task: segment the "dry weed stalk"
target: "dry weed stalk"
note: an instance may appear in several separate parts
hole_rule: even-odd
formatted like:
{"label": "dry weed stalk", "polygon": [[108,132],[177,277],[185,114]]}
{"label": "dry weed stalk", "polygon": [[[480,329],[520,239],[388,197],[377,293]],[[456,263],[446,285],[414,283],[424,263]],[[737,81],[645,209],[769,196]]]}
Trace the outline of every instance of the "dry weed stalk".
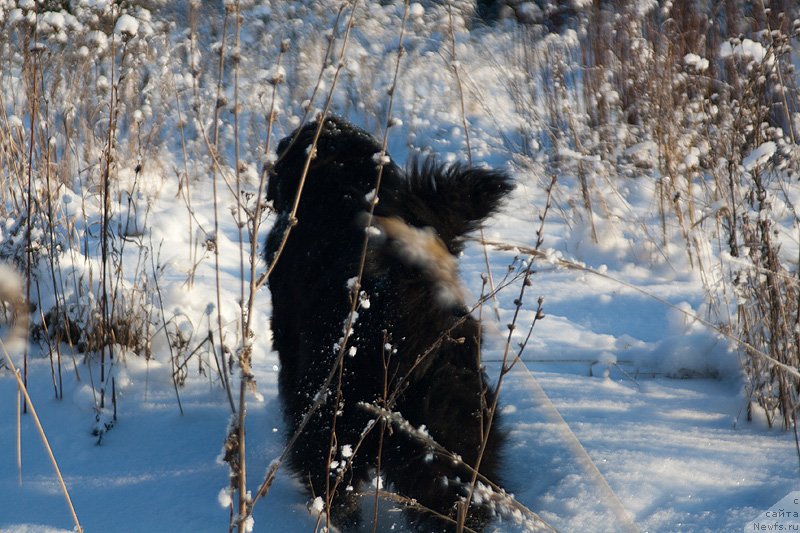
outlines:
{"label": "dry weed stalk", "polygon": [[[375,208],[379,200],[388,144],[389,133],[395,122],[393,116],[394,97],[399,78],[400,64],[405,52],[403,45],[409,11],[409,2],[405,1],[403,15],[400,29],[398,50],[392,83],[388,91],[388,102],[381,148],[377,161],[382,162],[378,166],[374,190],[365,222],[367,228],[373,224]],[[342,380],[344,368],[344,359],[348,349],[348,344],[355,322],[360,301],[359,296],[367,258],[370,235],[365,231],[356,277],[351,289],[350,297],[351,305],[343,330],[343,338],[339,345],[339,350],[331,376],[336,375],[336,405],[342,402]],[[332,488],[329,483],[331,464],[336,452],[337,446],[335,431],[338,412],[334,408],[328,458],[326,464],[327,479],[325,501],[326,509],[330,509],[333,496],[339,483],[338,479]],[[381,421],[379,441],[381,450],[386,425]],[[377,500],[376,498],[373,514],[373,530],[377,529]],[[327,379],[320,391],[327,391],[330,384]],[[330,517],[329,512],[326,516],[326,527],[330,530]],[[320,132],[324,123],[320,119],[317,134]],[[324,394],[318,394],[319,400],[324,400]],[[377,460],[380,470],[380,451]],[[356,7],[354,4],[350,25]],[[386,398],[386,387],[384,387],[384,401]],[[309,158],[305,171],[308,171]]]}
{"label": "dry weed stalk", "polygon": [[[33,253],[33,249],[31,236],[33,204],[33,158],[36,135],[35,134],[38,115],[37,80],[38,80],[37,61],[40,50],[33,48],[32,52],[31,81],[31,91],[32,97],[29,101],[31,107],[30,111],[31,123],[28,151],[27,168],[26,203],[26,228],[25,232],[26,252],[25,258],[26,288],[26,301],[31,302],[31,288]],[[26,342],[24,351],[23,368],[23,384],[27,387],[28,379],[28,347]],[[32,30],[32,40],[36,42],[36,24]],[[28,403],[26,400],[22,411],[27,412]]]}
{"label": "dry weed stalk", "polygon": [[[284,448],[279,459],[273,462],[255,495],[244,500],[240,499],[240,507],[236,522],[241,532],[258,499],[267,495],[278,469],[313,414],[320,407],[321,403],[313,405],[295,433]],[[284,248],[293,227],[296,223],[296,216],[306,178],[322,129],[324,122],[320,121],[309,149],[308,154],[299,182],[292,210],[289,217],[290,221],[277,252],[264,277],[256,284],[251,286],[251,294],[253,296],[256,288],[267,281]],[[331,105],[338,80],[345,63],[346,54],[358,4],[353,3],[342,41],[342,47],[339,54],[336,67],[321,116],[327,115]],[[243,447],[244,422],[242,418],[229,433],[226,460],[230,462],[235,476],[243,463],[244,458],[238,455]],[[339,21],[348,3],[343,2],[336,18],[334,29],[338,28]],[[320,74],[313,95],[321,85],[322,73],[327,65],[323,64],[320,70]],[[337,368],[333,368],[326,387],[332,382]],[[333,50],[334,34],[332,34],[329,43],[328,52]],[[235,478],[241,492],[241,478]],[[235,446],[237,453],[229,453]],[[263,193],[263,183],[259,186]],[[268,120],[273,120],[272,113]],[[262,202],[260,197],[255,201]],[[283,43],[281,50],[285,52]],[[252,238],[256,239],[255,232]],[[266,176],[262,174],[262,180]]]}
{"label": "dry weed stalk", "polygon": [[776,359],[766,352],[749,343],[746,339],[738,337],[731,333],[725,325],[721,326],[708,319],[674,304],[659,296],[634,284],[601,271],[575,261],[554,257],[546,252],[538,251],[533,248],[502,242],[487,240],[486,244],[500,250],[522,252],[538,258],[561,268],[585,272],[597,276],[638,292],[673,310],[677,311],[684,315],[690,320],[701,324],[745,350],[759,358],[763,359],[770,365],[776,366],[794,378],[800,379],[800,370],[787,365]]}
{"label": "dry weed stalk", "polygon": [[[525,269],[518,298],[514,300],[515,310],[512,321],[508,326],[509,331],[504,350],[500,374],[496,383],[494,399],[488,410],[488,420],[481,424],[487,429],[482,437],[481,447],[475,465],[471,465],[473,474],[465,500],[459,504],[456,525],[457,531],[461,533],[464,529],[469,507],[473,500],[478,483],[480,466],[488,443],[493,420],[496,414],[504,376],[510,371],[521,356],[537,320],[543,318],[541,297],[539,301],[539,308],[531,325],[526,339],[513,361],[509,362],[509,352],[512,337],[523,301],[525,290],[530,284],[534,256],[532,256]],[[460,106],[462,125],[465,131],[468,160],[472,165],[472,154],[462,81],[456,53],[455,30],[453,21],[452,4],[448,1],[449,27],[449,34],[451,50],[451,67],[454,74]],[[499,322],[500,317],[494,296],[496,292],[495,284],[481,224],[480,237],[486,271],[484,282],[488,281],[496,318]],[[544,211],[539,217],[540,222],[535,249],[537,252],[543,242],[544,221],[551,206],[551,196],[557,178],[553,175],[551,182],[546,189],[547,196]],[[594,225],[591,212],[591,203],[586,204],[594,233]],[[588,191],[584,190],[584,196],[589,203]],[[573,130],[575,125],[571,123]]]}
{"label": "dry weed stalk", "polygon": [[[460,113],[462,125],[465,135],[465,139],[467,151],[467,160],[470,165],[473,164],[471,140],[470,139],[470,130],[466,114],[464,91],[464,86],[462,81],[460,64],[458,60],[455,33],[455,27],[453,19],[453,10],[452,1],[448,0],[448,36],[450,41],[451,53],[450,67],[454,75],[459,102]],[[490,264],[487,249],[483,245],[482,252],[490,289],[494,291],[495,285],[493,273]],[[498,305],[497,301],[493,299],[493,308],[496,320],[500,320]],[[483,222],[479,227],[479,234],[482,240],[484,236]]]}
{"label": "dry weed stalk", "polygon": [[[8,338],[4,341],[0,338],[0,350],[3,354],[5,363],[17,381],[18,388],[24,397],[25,403],[31,414],[56,475],[62,492],[64,496],[77,531],[83,532],[61,472],[26,386],[11,357],[6,347],[6,340],[10,345],[27,344],[28,319],[29,315],[27,301],[22,294],[22,285],[16,272],[6,265],[0,265],[0,301],[3,305],[6,314],[10,313],[13,317],[13,327],[9,332]],[[19,474],[21,481],[21,429],[19,417],[17,417],[17,462]]]}
{"label": "dry weed stalk", "polygon": [[226,353],[222,315],[220,281],[219,250],[220,243],[218,207],[219,203],[217,177],[220,171],[219,158],[219,112],[226,104],[222,92],[222,88],[224,76],[226,41],[231,8],[226,2],[221,41],[219,50],[218,73],[216,92],[216,98],[213,116],[212,142],[209,148],[212,158],[211,172],[213,197],[214,225],[213,240],[208,242],[213,245],[215,272],[215,285],[217,320],[219,343],[219,356],[221,363],[223,378],[223,383],[232,412],[236,413],[236,409],[232,394]]}

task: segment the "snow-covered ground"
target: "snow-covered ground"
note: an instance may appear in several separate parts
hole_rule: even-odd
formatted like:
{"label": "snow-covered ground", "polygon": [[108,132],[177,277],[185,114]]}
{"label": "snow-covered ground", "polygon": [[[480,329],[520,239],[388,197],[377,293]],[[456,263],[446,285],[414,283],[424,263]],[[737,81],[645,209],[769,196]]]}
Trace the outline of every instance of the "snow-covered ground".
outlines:
{"label": "snow-covered ground", "polygon": [[[510,433],[504,483],[522,504],[560,531],[751,531],[744,526],[800,485],[797,448],[793,433],[769,427],[758,408],[749,422],[739,350],[706,323],[721,313],[709,311],[708,276],[722,276],[712,266],[704,270],[690,264],[679,229],[672,223],[666,245],[661,243],[658,188],[649,175],[610,176],[596,171],[594,196],[604,201],[590,222],[581,207],[581,184],[575,171],[558,176],[543,227],[543,242],[511,342],[512,354],[527,335],[541,296],[545,318],[536,322],[520,361],[504,379],[500,395],[504,422]],[[221,30],[203,26],[220,20],[220,10],[202,6],[213,15],[199,21],[208,77],[195,80],[162,56],[150,65],[176,93],[160,97],[147,81],[126,113],[135,117],[120,128],[131,154],[120,148],[114,172],[113,227],[128,228],[126,244],[113,250],[124,266],[121,293],[131,300],[127,309],[149,312],[149,359],[118,346],[106,372],[115,379],[117,417],[112,427],[109,407],[98,414],[99,364],[62,344],[63,399],[56,399],[47,343],[33,342],[28,360],[28,388],[65,481],[81,525],[87,532],[224,531],[229,525],[228,466],[220,459],[232,412],[204,338],[217,327],[214,254],[202,245],[214,231],[214,203],[207,142],[215,84],[210,81]],[[526,137],[531,154],[521,157],[521,127],[542,128],[513,101],[504,71],[517,34],[506,25],[473,40],[462,26],[457,33],[458,60],[448,56],[443,6],[413,4],[406,34],[407,58],[399,79],[394,114],[403,121],[389,131],[390,154],[401,164],[413,151],[430,149],[448,161],[467,157],[510,170],[518,185],[502,212],[483,228],[494,281],[499,283],[509,270],[520,272],[536,240],[550,176],[542,159],[548,148]],[[282,72],[275,136],[283,136],[299,123],[304,103],[322,60],[325,29],[333,14],[279,26],[280,16],[258,3],[248,7],[242,48],[274,56],[280,39],[269,34],[275,27],[290,28],[295,47],[282,68],[265,67],[245,54],[241,80],[243,157],[243,189],[255,192],[260,164],[271,156],[261,154],[269,96],[266,80]],[[72,530],[72,519],[31,415],[21,415],[22,467],[17,469],[17,383],[7,368],[0,367],[0,532],[39,532]],[[67,292],[53,291],[47,260],[37,265],[44,310],[60,297],[97,311],[100,207],[96,170],[77,167],[55,194],[63,242],[75,245],[58,253]],[[379,135],[394,65],[402,4],[378,7],[376,2],[356,25],[334,110]],[[284,445],[277,386],[278,357],[271,349],[269,291],[263,288],[255,295],[253,369],[257,388],[247,396],[247,484],[253,492]],[[234,199],[220,180],[219,231],[221,310],[230,346],[239,346],[240,250]],[[269,494],[255,505],[254,531],[313,531],[316,521],[300,483],[281,470]],[[483,356],[491,377],[496,380],[520,285],[516,282],[483,307],[486,340]],[[146,62],[162,28],[138,7],[111,27],[131,38]],[[472,241],[461,259],[462,280],[475,301],[480,296],[486,265],[483,246]],[[186,125],[186,152],[174,131],[145,148],[135,146],[134,124],[156,123],[159,108],[165,123]],[[23,132],[29,123],[17,101],[0,101],[7,107],[0,127]],[[232,178],[232,118],[225,109],[221,134],[228,160],[217,178]],[[461,72],[470,132],[468,145],[452,74],[452,65]],[[763,144],[743,164],[748,172],[776,154],[776,144]],[[59,32],[77,31],[67,14],[45,16],[58,42]],[[6,220],[0,229],[0,243],[10,241],[15,214],[6,214],[14,202],[4,194]],[[797,257],[797,238],[790,220],[783,228],[788,255]],[[21,25],[26,6],[4,14],[0,0],[0,23]],[[172,25],[163,32],[183,55],[186,35]],[[173,387],[173,361],[189,356],[180,388]],[[651,140],[631,148],[646,163],[656,157]],[[99,94],[116,75],[97,62]],[[568,32],[542,48],[551,50],[576,38]],[[18,73],[12,69],[3,86],[22,87]],[[494,525],[498,532],[521,529],[507,519]],[[387,511],[380,528],[388,531],[398,519]],[[234,98],[228,71],[224,82],[229,106]],[[713,265],[722,262],[716,250],[704,250]],[[96,2],[82,9],[110,9],[110,3]],[[92,146],[90,157],[102,161],[102,149]],[[599,160],[585,157],[587,168],[601,167]],[[4,166],[3,186],[15,186]],[[196,80],[202,81],[199,95],[189,93]],[[179,332],[188,340],[175,354]],[[265,216],[261,243],[273,219]],[[800,205],[800,190],[785,193]],[[333,81],[329,66],[321,91]],[[11,354],[21,367],[21,352]],[[311,107],[322,108],[320,95]]]}
{"label": "snow-covered ground", "polygon": [[[510,439],[505,483],[521,502],[561,531],[622,531],[633,523],[642,531],[735,531],[798,486],[795,444],[790,434],[745,420],[741,383],[726,342],[698,325],[688,324],[683,314],[657,300],[601,277],[543,266],[530,289],[531,300],[543,295],[546,318],[537,323],[522,362],[505,379],[501,397]],[[218,495],[227,483],[227,468],[219,459],[230,412],[224,392],[197,376],[180,389],[181,416],[167,366],[159,355],[149,363],[131,353],[117,363],[118,421],[99,441],[93,434],[94,408],[87,365],[79,365],[80,383],[65,366],[64,400],[54,400],[49,360],[36,352],[31,357],[29,388],[83,526],[88,531],[218,531],[227,528],[229,512],[218,503]],[[22,415],[22,478],[19,482],[15,458],[16,384],[7,373],[0,381],[0,449],[4,450],[0,468],[1,531],[44,531],[72,527],[68,511],[30,416]],[[268,291],[259,292],[257,355],[254,362],[259,394],[250,398],[248,409],[248,471],[257,479],[282,449],[282,425],[276,393],[277,355],[269,350]],[[299,484],[282,473],[268,497],[255,506],[256,531],[311,531],[315,521],[306,509],[306,497]],[[690,277],[648,275],[638,282],[650,292],[677,305],[700,300],[700,285]],[[214,280],[209,270],[196,278],[197,290],[171,289],[182,293],[185,307],[203,312]],[[504,213],[486,228],[486,235],[503,235],[504,228],[517,227],[526,199],[519,191]],[[505,328],[489,318],[486,358],[490,373],[496,377]],[[483,254],[476,244],[463,257],[465,281],[473,292],[479,293]],[[604,272],[630,280],[640,267],[623,261]],[[509,252],[491,254],[495,272],[502,272],[513,257]],[[499,302],[502,324],[511,319],[510,294],[502,293]],[[166,209],[151,220],[154,227],[173,215]],[[526,306],[521,324],[532,317],[532,306]],[[173,251],[177,262],[180,242],[164,247]],[[564,248],[565,243],[548,238],[548,243]],[[498,524],[499,531],[515,530],[510,525]],[[176,239],[187,233],[174,227]]]}

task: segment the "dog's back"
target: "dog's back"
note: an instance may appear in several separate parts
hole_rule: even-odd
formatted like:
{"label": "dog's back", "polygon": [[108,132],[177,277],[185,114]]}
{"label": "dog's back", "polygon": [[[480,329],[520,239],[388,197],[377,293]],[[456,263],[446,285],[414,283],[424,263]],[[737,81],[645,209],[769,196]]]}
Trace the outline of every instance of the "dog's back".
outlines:
{"label": "dog's back", "polygon": [[[358,500],[353,493],[367,480],[381,448],[382,472],[399,493],[447,516],[464,490],[455,479],[470,480],[471,471],[450,458],[431,453],[428,446],[400,430],[386,433],[382,440],[377,430],[361,435],[373,418],[358,403],[385,405],[395,391],[397,400],[388,408],[399,413],[415,427],[425,425],[433,439],[474,466],[484,434],[490,433],[480,472],[495,479],[504,434],[494,424],[489,428],[487,407],[495,398],[480,367],[480,325],[466,313],[454,256],[462,249],[462,238],[489,216],[512,186],[508,177],[500,172],[456,165],[445,169],[431,159],[413,163],[407,174],[392,162],[385,165],[371,229],[364,227],[378,172],[377,157],[381,148],[375,139],[341,119],[329,118],[322,125],[314,157],[307,161],[318,123],[308,124],[280,143],[278,161],[267,192],[280,216],[267,241],[266,259],[273,262],[291,222],[289,217],[307,163],[308,168],[298,206],[297,219],[269,281],[272,294],[274,345],[281,359],[280,387],[289,433],[293,433],[325,381],[337,359],[352,298],[360,298],[358,317],[349,339],[340,379],[327,392],[326,403],[319,409],[291,454],[291,466],[315,494],[331,494],[331,513],[336,524],[346,528],[359,524]],[[361,441],[357,458],[351,466],[353,492],[333,485],[326,474],[331,442],[354,447]],[[353,295],[351,288],[358,271],[366,231],[371,235],[359,295]],[[488,518],[485,508],[472,511],[469,524],[480,529]],[[414,515],[412,520],[422,524],[424,515]],[[339,391],[342,403],[334,405]]]}

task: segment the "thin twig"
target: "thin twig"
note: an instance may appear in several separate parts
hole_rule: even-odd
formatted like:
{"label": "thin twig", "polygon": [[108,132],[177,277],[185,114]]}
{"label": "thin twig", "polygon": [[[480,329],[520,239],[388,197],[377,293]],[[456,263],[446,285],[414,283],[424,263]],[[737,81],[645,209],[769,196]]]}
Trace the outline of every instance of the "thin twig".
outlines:
{"label": "thin twig", "polygon": [[[514,315],[508,326],[508,332],[503,352],[501,370],[496,383],[494,397],[488,413],[487,428],[479,450],[469,491],[464,506],[465,510],[470,504],[477,484],[477,476],[488,442],[493,422],[498,406],[499,394],[502,387],[504,376],[511,370],[508,361],[512,338],[520,312],[527,287],[531,285],[530,278],[533,273],[533,267],[535,254],[531,254],[531,259],[527,262],[518,296],[514,301],[515,305]],[[551,197],[557,178],[553,175],[550,183],[546,190],[547,196],[544,209],[540,217],[540,226],[536,233],[537,237],[536,246],[533,250],[538,252],[543,242],[544,223],[551,206]],[[541,309],[536,314],[536,321],[541,315]],[[519,359],[518,354],[514,360]]]}
{"label": "thin twig", "polygon": [[0,344],[6,363],[14,376],[17,382],[18,387],[24,396],[26,404],[29,409],[56,474],[60,487],[65,498],[77,531],[82,533],[83,531],[77,516],[68,491],[60,470],[33,403],[28,393],[27,389],[16,368],[2,340],[0,340]]}
{"label": "thin twig", "polygon": [[[541,531],[556,531],[550,525],[491,480],[481,474],[472,466],[464,462],[461,457],[448,450],[434,440],[428,432],[418,430],[400,414],[372,404],[361,402],[357,406],[375,417],[371,422],[369,427],[370,431],[379,420],[382,424],[391,423],[394,430],[399,431],[423,444],[439,456],[447,459],[465,468],[481,479],[479,480],[488,487],[498,502],[525,517]],[[420,509],[432,514],[444,520],[455,524],[456,520],[441,514],[420,504]],[[457,480],[449,480],[450,483],[457,483]],[[468,527],[464,525],[464,530],[471,531]],[[381,491],[381,495],[387,494]],[[465,486],[467,482],[462,482]],[[397,495],[401,498],[406,497]]]}
{"label": "thin twig", "polygon": [[[328,113],[339,76],[344,66],[344,61],[351,30],[353,26],[357,2],[354,2],[345,33],[337,67],[328,94],[326,102],[311,144],[299,182],[292,210],[289,217],[290,223],[285,231],[281,242],[264,279],[266,281],[277,263],[288,239],[293,225],[291,221],[296,222],[296,215],[305,181],[324,123],[324,118]],[[316,411],[320,408],[324,400],[324,395],[318,395],[314,403],[305,414],[298,427],[287,443],[278,459],[273,462],[258,490],[252,499],[247,512],[247,517],[251,514],[255,503],[262,497],[266,496],[281,465]],[[334,378],[339,365],[337,362],[320,390],[327,390]],[[344,353],[344,347],[340,352],[340,358]],[[344,3],[339,13],[340,17],[344,7]]]}
{"label": "thin twig", "polygon": [[158,279],[158,270],[155,265],[152,240],[152,232],[149,237],[151,253],[150,252],[151,267],[153,275],[153,280],[158,298],[158,302],[161,316],[164,333],[170,353],[170,358],[172,369],[172,380],[180,413],[183,415],[184,413],[177,382],[176,359],[173,350],[173,346],[168,333],[165,312],[163,304],[163,299]]}
{"label": "thin twig", "polygon": [[[297,222],[296,217],[311,162],[315,155],[316,147],[324,125],[324,118],[328,113],[333,99],[334,91],[343,68],[351,32],[354,22],[354,16],[358,2],[353,3],[351,14],[346,27],[341,51],[324,107],[320,115],[317,127],[299,180],[298,187],[288,219],[289,223],[283,235],[273,259],[260,283],[266,283],[280,258],[293,228]],[[338,26],[339,18],[348,2],[343,2],[334,25]],[[291,148],[296,139],[293,139],[287,151]],[[321,80],[321,72],[318,85]]]}
{"label": "thin twig", "polygon": [[219,250],[221,243],[219,231],[219,218],[218,209],[219,205],[217,181],[217,175],[220,170],[220,166],[217,158],[219,133],[219,116],[220,110],[224,105],[222,98],[222,83],[224,71],[225,47],[230,9],[226,4],[221,43],[219,54],[217,87],[214,113],[213,144],[209,150],[212,155],[212,182],[214,226],[215,287],[218,333],[220,342],[219,353],[222,367],[223,383],[232,413],[237,411],[233,400],[225,351],[222,315],[222,303],[220,281]]}
{"label": "thin twig", "polygon": [[704,318],[670,302],[640,287],[628,282],[574,261],[553,256],[547,252],[533,249],[529,247],[489,240],[485,240],[486,244],[501,250],[510,250],[522,252],[540,258],[556,266],[572,270],[577,270],[589,273],[624,286],[651,298],[668,307],[679,312],[688,318],[701,324],[730,341],[744,348],[751,353],[767,361],[771,364],[780,368],[800,381],[800,371],[775,359],[746,341],[728,332]]}
{"label": "thin twig", "polygon": [[[464,129],[467,152],[467,156],[469,165],[473,164],[471,140],[469,127],[466,116],[466,111],[463,85],[460,72],[460,64],[457,57],[452,2],[448,0],[449,33],[451,48],[451,61],[450,65],[455,77],[463,129]],[[490,290],[494,291],[495,286],[493,274],[490,264],[486,246],[482,244],[482,252],[488,278]],[[492,299],[492,307],[496,320],[500,322],[499,305],[496,299]],[[479,234],[481,239],[484,239],[483,221],[479,225]]]}

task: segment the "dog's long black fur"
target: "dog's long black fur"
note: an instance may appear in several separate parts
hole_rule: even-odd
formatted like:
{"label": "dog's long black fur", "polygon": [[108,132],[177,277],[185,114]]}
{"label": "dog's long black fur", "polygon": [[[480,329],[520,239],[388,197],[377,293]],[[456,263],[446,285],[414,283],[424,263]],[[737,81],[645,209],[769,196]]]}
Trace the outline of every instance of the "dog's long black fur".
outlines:
{"label": "dog's long black fur", "polygon": [[[503,172],[459,165],[442,167],[430,159],[413,163],[406,173],[393,162],[385,164],[372,228],[365,228],[370,199],[377,183],[379,143],[367,133],[336,117],[326,118],[305,181],[293,229],[271,275],[273,341],[280,357],[279,390],[289,434],[294,433],[334,366],[351,304],[352,280],[357,274],[366,230],[371,234],[361,288],[362,303],[348,344],[341,377],[342,404],[335,405],[337,378],[326,393],[325,401],[290,452],[290,467],[314,495],[324,496],[332,490],[337,472],[325,469],[333,442],[333,460],[344,464],[342,445],[355,447],[372,417],[358,402],[380,405],[400,386],[402,391],[392,409],[417,428],[425,426],[432,439],[474,466],[484,433],[490,431],[479,472],[497,481],[504,438],[496,413],[491,429],[487,426],[488,410],[495,396],[480,365],[480,325],[466,310],[457,277],[455,257],[463,249],[462,238],[496,210],[513,183]],[[445,516],[455,517],[456,503],[463,498],[472,475],[462,464],[440,455],[401,429],[387,426],[381,446],[377,425],[364,439],[343,482],[335,490],[329,511],[335,525],[353,531],[361,525],[358,491],[375,472],[376,460],[381,449],[381,473],[394,490]],[[318,123],[313,121],[281,141],[267,196],[280,215],[267,240],[266,260],[272,263],[289,225],[289,216]],[[449,531],[454,527],[429,513],[409,511],[409,520],[418,530]],[[482,530],[490,518],[489,509],[474,504],[467,516],[467,526]]]}

